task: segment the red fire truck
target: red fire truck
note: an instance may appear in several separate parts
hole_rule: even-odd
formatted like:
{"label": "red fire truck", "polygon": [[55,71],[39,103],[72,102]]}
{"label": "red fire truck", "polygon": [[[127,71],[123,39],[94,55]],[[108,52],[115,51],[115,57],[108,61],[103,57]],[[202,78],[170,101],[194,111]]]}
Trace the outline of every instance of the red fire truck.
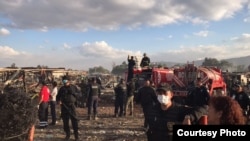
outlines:
{"label": "red fire truck", "polygon": [[179,102],[184,102],[188,92],[188,88],[193,84],[194,84],[198,77],[199,78],[200,78],[202,82],[208,89],[211,96],[214,95],[225,95],[226,93],[226,84],[223,79],[221,70],[215,67],[206,67],[202,66],[198,67],[193,64],[191,64],[187,63],[185,66],[177,68],[135,68],[134,71],[134,78],[136,78],[139,85],[142,86],[145,79],[150,79],[154,82],[156,86],[161,83],[167,83],[172,86],[174,93],[174,99]]}

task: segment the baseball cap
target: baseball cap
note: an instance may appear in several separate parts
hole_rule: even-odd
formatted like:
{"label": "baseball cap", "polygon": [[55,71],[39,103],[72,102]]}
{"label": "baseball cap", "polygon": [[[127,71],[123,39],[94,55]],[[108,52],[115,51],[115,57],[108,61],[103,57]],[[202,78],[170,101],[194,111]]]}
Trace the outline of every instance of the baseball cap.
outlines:
{"label": "baseball cap", "polygon": [[172,89],[170,85],[166,83],[160,83],[157,88],[156,91],[166,91],[164,92],[168,91],[172,91]]}

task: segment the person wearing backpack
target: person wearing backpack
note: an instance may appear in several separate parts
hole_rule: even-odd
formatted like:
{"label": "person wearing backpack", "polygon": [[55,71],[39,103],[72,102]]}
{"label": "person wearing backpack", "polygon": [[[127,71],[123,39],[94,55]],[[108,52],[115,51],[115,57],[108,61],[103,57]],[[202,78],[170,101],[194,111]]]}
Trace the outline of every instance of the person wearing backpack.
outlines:
{"label": "person wearing backpack", "polygon": [[63,128],[66,134],[65,140],[68,141],[70,140],[70,135],[69,118],[71,121],[74,133],[75,139],[75,141],[77,141],[79,140],[78,129],[78,121],[76,111],[77,90],[77,89],[74,85],[70,83],[70,77],[66,75],[67,76],[63,76],[62,81],[63,85],[59,90],[57,95],[56,100],[58,104],[61,104],[61,115],[63,122]]}

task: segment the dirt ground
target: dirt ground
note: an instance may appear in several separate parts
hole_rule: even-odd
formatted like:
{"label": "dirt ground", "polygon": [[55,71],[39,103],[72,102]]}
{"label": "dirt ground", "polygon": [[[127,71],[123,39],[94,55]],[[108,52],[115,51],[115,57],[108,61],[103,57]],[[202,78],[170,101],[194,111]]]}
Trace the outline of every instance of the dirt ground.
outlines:
{"label": "dirt ground", "polygon": [[[143,128],[143,117],[142,110],[139,104],[135,106],[134,116],[121,117],[115,118],[114,115],[114,106],[113,93],[107,91],[101,96],[101,100],[99,104],[99,120],[87,120],[87,108],[77,108],[78,113],[79,117],[79,137],[80,141],[146,141],[146,137],[145,132]],[[53,126],[49,126],[45,129],[40,129],[36,128],[35,131],[34,141],[63,141],[65,136],[62,125],[62,121],[59,119],[57,124]],[[70,125],[71,129],[71,141],[73,141],[74,137],[72,128]],[[49,115],[49,124],[51,120],[51,118]],[[38,124],[35,126],[38,127]]]}

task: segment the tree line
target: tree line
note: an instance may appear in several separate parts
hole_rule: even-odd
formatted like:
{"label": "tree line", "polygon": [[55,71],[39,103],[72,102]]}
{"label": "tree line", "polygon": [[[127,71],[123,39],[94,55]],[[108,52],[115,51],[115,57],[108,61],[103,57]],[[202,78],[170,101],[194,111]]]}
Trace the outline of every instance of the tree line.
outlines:
{"label": "tree line", "polygon": [[[202,66],[211,66],[219,68],[223,71],[231,71],[229,70],[236,72],[245,72],[250,71],[250,64],[249,66],[241,65],[235,65],[225,60],[222,60],[220,61],[215,58],[208,58],[206,57],[202,63]],[[118,75],[123,75],[126,70],[127,72],[127,67],[128,65],[126,61],[124,61],[119,65],[117,65],[113,64],[113,67],[111,71],[107,69],[102,66],[96,66],[88,69],[88,73],[90,74],[99,73],[111,74]],[[186,64],[176,64],[172,66],[167,66],[166,64],[158,62],[154,62],[156,63],[151,63],[151,67],[170,67],[177,66],[181,67],[182,66]],[[44,65],[37,65],[37,68],[49,68],[48,66]],[[15,63],[12,63],[10,67],[12,68],[16,68],[17,67]],[[73,69],[68,69],[71,70]]]}

